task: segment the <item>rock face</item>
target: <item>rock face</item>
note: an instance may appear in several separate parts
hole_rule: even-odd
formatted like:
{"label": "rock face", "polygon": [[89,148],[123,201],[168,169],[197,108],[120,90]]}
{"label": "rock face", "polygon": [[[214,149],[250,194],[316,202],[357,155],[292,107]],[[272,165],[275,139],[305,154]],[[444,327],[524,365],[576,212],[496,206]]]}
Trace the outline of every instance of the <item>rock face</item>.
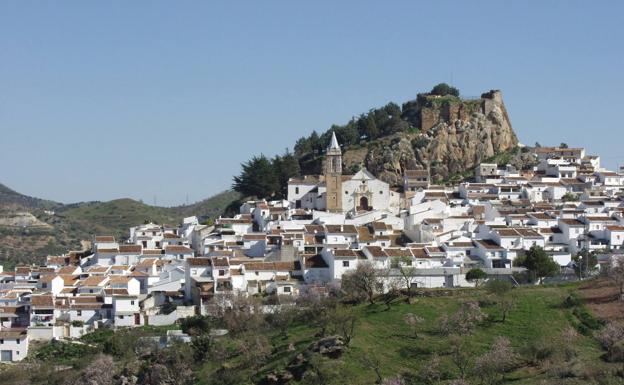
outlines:
{"label": "rock face", "polygon": [[14,213],[10,213],[4,215],[0,214],[0,226],[17,227],[21,228],[30,227],[48,228],[52,228],[52,226],[38,219],[32,214],[28,212],[18,212]]}
{"label": "rock face", "polygon": [[519,144],[513,129],[500,91],[493,90],[483,94],[480,99],[464,100],[451,96],[442,97],[425,94],[420,94],[417,99],[404,104],[402,117],[414,127],[420,127],[419,133],[399,133],[380,141],[370,144],[363,165],[381,179],[393,185],[401,185],[403,171],[407,169],[429,169],[433,181],[445,179],[452,175],[462,173],[473,168],[486,159],[514,148]]}

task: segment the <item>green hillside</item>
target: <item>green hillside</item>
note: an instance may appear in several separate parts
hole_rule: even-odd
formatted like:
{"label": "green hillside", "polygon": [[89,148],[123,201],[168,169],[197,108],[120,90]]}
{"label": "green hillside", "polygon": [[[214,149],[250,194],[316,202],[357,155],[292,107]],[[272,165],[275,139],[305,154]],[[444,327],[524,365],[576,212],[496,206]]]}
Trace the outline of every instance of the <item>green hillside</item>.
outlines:
{"label": "green hillside", "polygon": [[[31,365],[42,369],[62,364],[79,370],[46,371],[46,376],[37,380],[39,371],[7,371],[2,376],[13,381],[29,380],[33,383],[52,383],[79,375],[80,371],[93,372],[95,364],[88,364],[98,357],[98,366],[104,354],[113,358],[107,370],[110,376],[137,376],[138,383],[213,384],[373,384],[378,383],[393,384],[621,384],[620,364],[605,362],[604,351],[593,336],[603,323],[594,318],[576,298],[578,288],[577,284],[564,286],[521,287],[512,290],[518,300],[503,323],[500,307],[494,298],[482,289],[426,290],[409,305],[403,297],[397,298],[387,307],[380,297],[376,304],[339,304],[337,309],[312,307],[272,315],[226,314],[223,319],[194,318],[181,327],[195,335],[193,343],[176,345],[161,351],[153,351],[137,337],[164,334],[166,328],[144,327],[130,330],[100,331],[82,338],[91,347],[54,343],[45,344],[32,354]],[[486,317],[473,328],[450,337],[441,331],[442,315],[452,316],[466,302],[479,303]],[[319,333],[324,325],[328,335],[351,335],[351,341],[339,358],[329,358],[311,350],[309,346],[320,340]],[[283,379],[289,364],[296,362],[307,374],[300,380],[292,378],[287,382],[269,382],[266,378]],[[205,334],[211,327],[229,327],[228,336],[210,340]],[[492,347],[499,336],[510,341],[509,349],[492,352]],[[405,321],[409,313],[423,318],[412,330]],[[350,332],[349,323],[341,320],[355,318],[355,328]],[[460,367],[464,368],[465,382],[456,382],[461,375]],[[167,378],[175,378],[175,382],[157,382]],[[389,382],[400,375],[403,382]],[[298,371],[290,365],[289,373]],[[323,314],[330,315],[326,324]]]}
{"label": "green hillside", "polygon": [[217,217],[241,196],[238,193],[228,190],[193,204],[173,207],[160,207],[148,205],[131,199],[121,199],[105,202],[84,202],[67,205],[31,197],[18,193],[0,183],[0,215],[9,215],[20,212],[27,212],[32,214],[40,221],[50,225],[46,228],[38,227],[17,227],[0,226],[0,264],[4,264],[7,270],[19,263],[41,263],[46,255],[64,253],[70,250],[80,250],[87,245],[81,241],[90,241],[94,234],[114,235],[118,240],[128,236],[129,227],[147,222],[177,224],[185,217],[195,215],[203,217]]}

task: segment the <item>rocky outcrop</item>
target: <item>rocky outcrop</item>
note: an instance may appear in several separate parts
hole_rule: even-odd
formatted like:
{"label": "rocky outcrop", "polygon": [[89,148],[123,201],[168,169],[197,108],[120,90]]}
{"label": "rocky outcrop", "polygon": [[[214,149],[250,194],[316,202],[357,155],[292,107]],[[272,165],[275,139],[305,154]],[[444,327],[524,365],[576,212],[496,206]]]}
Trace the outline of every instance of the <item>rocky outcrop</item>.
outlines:
{"label": "rocky outcrop", "polygon": [[0,214],[0,226],[16,227],[21,228],[33,227],[46,228],[52,228],[52,226],[38,219],[32,214],[28,212],[15,212],[17,213]]}
{"label": "rocky outcrop", "polygon": [[393,185],[401,185],[403,171],[407,169],[429,169],[433,180],[444,180],[455,174],[460,174],[472,169],[482,161],[517,147],[518,141],[513,129],[500,91],[494,90],[483,94],[480,99],[463,100],[453,96],[436,96],[425,94],[419,95],[416,100],[403,104],[403,119],[407,120],[412,126],[420,128],[418,133],[403,132],[370,144],[363,165],[381,179]]}
{"label": "rocky outcrop", "polygon": [[330,359],[336,359],[340,358],[347,348],[342,337],[338,336],[327,336],[316,341],[309,345],[305,351],[296,355],[289,363],[287,367],[283,370],[276,370],[269,373],[261,383],[268,385],[284,385],[290,383],[291,380],[301,381],[301,380],[310,367],[310,357],[314,354],[319,354]]}

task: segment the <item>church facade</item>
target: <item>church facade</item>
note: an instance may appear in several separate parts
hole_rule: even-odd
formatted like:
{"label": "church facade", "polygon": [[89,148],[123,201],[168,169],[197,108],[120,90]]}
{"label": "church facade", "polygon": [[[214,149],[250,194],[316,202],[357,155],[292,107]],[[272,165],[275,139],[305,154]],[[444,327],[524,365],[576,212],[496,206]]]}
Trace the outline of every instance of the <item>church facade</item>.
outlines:
{"label": "church facade", "polygon": [[288,183],[288,199],[292,207],[326,211],[336,213],[348,213],[355,214],[368,211],[379,210],[389,210],[394,193],[390,189],[389,184],[377,179],[364,168],[354,175],[342,175],[342,153],[334,132],[332,137],[327,150],[323,169],[325,174],[318,176],[305,176],[301,178],[291,178]]}

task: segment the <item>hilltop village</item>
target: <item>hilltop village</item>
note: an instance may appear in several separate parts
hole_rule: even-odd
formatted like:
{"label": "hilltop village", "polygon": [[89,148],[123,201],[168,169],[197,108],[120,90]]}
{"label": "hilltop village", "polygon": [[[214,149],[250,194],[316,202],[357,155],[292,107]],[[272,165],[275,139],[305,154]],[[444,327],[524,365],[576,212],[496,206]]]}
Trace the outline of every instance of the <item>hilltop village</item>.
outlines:
{"label": "hilltop village", "polygon": [[321,293],[340,286],[342,276],[364,265],[374,268],[388,291],[406,276],[404,268],[409,267],[408,282],[411,288],[447,288],[475,286],[468,273],[480,268],[487,276],[505,277],[513,282],[527,270],[513,262],[539,246],[559,266],[559,273],[549,279],[574,279],[576,256],[584,252],[601,252],[600,265],[624,245],[624,174],[602,168],[599,156],[586,155],[584,148],[544,147],[529,148],[538,165],[529,170],[519,170],[510,165],[481,163],[475,170],[475,180],[452,186],[432,185],[429,170],[420,169],[403,170],[403,188],[393,188],[363,168],[352,176],[343,172],[342,149],[334,134],[325,153],[323,174],[289,179],[287,200],[251,200],[243,203],[237,216],[217,218],[214,222],[201,224],[197,217],[188,217],[179,225],[144,223],[130,229],[126,241],[102,233],[93,237],[92,250],[48,257],[45,266],[18,266],[12,271],[0,271],[0,361],[19,361],[28,356],[29,341],[76,338],[97,329],[172,324],[185,317],[215,313],[228,295],[295,296],[313,290]]}

